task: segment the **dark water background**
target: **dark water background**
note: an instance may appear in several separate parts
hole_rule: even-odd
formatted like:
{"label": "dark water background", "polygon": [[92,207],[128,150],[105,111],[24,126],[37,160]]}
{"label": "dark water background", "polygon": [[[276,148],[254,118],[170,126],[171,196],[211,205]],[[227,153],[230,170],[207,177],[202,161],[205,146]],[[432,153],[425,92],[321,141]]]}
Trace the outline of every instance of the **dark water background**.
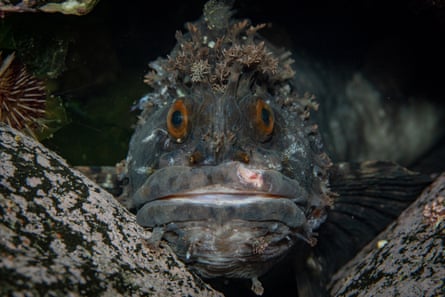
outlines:
{"label": "dark water background", "polygon": [[[34,71],[59,71],[60,75],[48,78],[52,93],[61,98],[72,121],[55,133],[53,138],[43,141],[46,145],[59,153],[74,165],[112,165],[125,158],[128,144],[138,112],[131,112],[131,105],[150,90],[143,82],[143,77],[148,69],[147,64],[159,56],[166,56],[175,44],[174,34],[177,29],[184,31],[184,22],[196,20],[201,14],[204,1],[130,1],[102,0],[90,14],[81,17],[56,14],[20,14],[8,15],[0,23],[3,28],[9,28],[16,41],[16,49]],[[358,1],[350,0],[328,1],[247,1],[236,1],[237,17],[249,17],[253,23],[271,22],[273,27],[262,32],[277,44],[309,53],[314,60],[338,65],[339,71],[344,67],[361,69],[365,68],[376,77],[388,77],[396,82],[397,87],[383,86],[383,90],[393,97],[402,94],[418,94],[433,98],[443,98],[443,72],[445,49],[442,43],[445,31],[444,8],[427,1]]]}

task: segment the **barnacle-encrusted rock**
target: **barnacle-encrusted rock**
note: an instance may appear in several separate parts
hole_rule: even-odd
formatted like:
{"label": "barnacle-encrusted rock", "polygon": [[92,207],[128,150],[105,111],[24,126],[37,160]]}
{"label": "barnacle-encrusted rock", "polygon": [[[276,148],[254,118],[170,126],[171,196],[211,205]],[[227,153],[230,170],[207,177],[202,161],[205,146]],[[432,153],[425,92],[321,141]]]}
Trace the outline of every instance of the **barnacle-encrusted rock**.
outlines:
{"label": "barnacle-encrusted rock", "polygon": [[39,11],[52,13],[56,12],[65,14],[80,15],[84,15],[90,12],[100,0],[76,0],[54,1],[22,1],[0,0],[0,13],[5,12],[35,12]]}
{"label": "barnacle-encrusted rock", "polygon": [[[397,221],[392,224],[334,276],[330,291],[332,296],[443,296],[445,285],[445,268],[444,247],[445,223],[443,219],[443,198],[445,194],[445,172],[430,186],[422,194],[409,208],[404,211]],[[430,219],[439,217],[442,212],[442,219]]]}
{"label": "barnacle-encrusted rock", "polygon": [[109,194],[81,174],[69,168],[64,160],[35,141],[19,132],[0,123],[0,296],[7,296],[109,296],[221,296],[191,275],[169,250],[161,248],[153,249],[145,246],[144,239],[149,237],[151,233],[135,223],[135,218]]}

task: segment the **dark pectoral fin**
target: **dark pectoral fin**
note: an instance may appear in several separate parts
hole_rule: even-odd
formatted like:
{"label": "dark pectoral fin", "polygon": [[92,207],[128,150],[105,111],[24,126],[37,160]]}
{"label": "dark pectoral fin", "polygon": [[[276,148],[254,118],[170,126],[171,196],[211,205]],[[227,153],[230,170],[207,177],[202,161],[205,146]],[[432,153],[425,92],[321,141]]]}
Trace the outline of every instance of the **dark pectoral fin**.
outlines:
{"label": "dark pectoral fin", "polygon": [[426,175],[410,171],[392,162],[369,161],[361,163],[340,163],[333,166],[330,171],[330,181],[331,191],[339,194],[334,199],[334,204],[328,215],[327,221],[319,228],[319,241],[314,252],[316,258],[320,261],[323,268],[323,275],[328,277],[351,258],[368,242],[372,239],[399,215],[421,192],[432,180]]}

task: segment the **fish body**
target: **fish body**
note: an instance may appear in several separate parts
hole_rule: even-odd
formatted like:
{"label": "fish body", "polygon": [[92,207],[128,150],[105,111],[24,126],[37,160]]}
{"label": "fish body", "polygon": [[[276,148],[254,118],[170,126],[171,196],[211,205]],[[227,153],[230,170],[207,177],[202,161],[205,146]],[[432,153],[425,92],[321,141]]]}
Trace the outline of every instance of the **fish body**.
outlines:
{"label": "fish body", "polygon": [[[333,165],[324,148],[317,124],[312,119],[311,114],[319,108],[313,97],[296,88],[294,72],[289,52],[275,48],[257,33],[264,25],[252,26],[248,20],[233,20],[230,6],[218,1],[210,1],[205,5],[203,17],[196,22],[187,24],[188,34],[176,33],[178,43],[167,58],[159,58],[150,64],[151,70],[144,81],[154,89],[140,104],[142,112],[130,145],[126,163],[129,182],[127,190],[131,200],[130,208],[136,212],[138,223],[153,230],[153,241],[163,239],[190,268],[204,278],[226,277],[252,279],[252,291],[262,295],[263,289],[258,279],[291,251],[298,254],[297,274],[298,289],[301,296],[317,296],[323,289],[318,280],[325,280],[320,274],[330,275],[356,249],[384,226],[380,222],[358,241],[340,248],[349,252],[339,260],[325,260],[325,254],[335,257],[334,253],[324,250],[322,235],[336,239],[328,230],[338,231],[330,217],[336,218],[335,213],[355,211],[350,203],[358,193],[348,196],[344,181],[365,181],[373,185],[375,173],[392,173],[388,176],[411,177],[400,183],[395,183],[390,190],[411,183],[417,186],[406,200],[412,199],[427,180],[413,183],[416,175],[387,163],[372,163],[365,166]],[[307,266],[308,259],[312,259],[327,269],[313,269]],[[358,207],[360,212],[367,212],[366,203],[374,202],[372,194],[369,199]],[[402,201],[392,212],[397,212],[407,204]],[[367,216],[357,212],[358,217],[374,220],[375,216]],[[336,216],[343,224],[349,224],[344,216]],[[351,230],[348,235],[361,234],[360,230]],[[347,242],[347,236],[339,235],[339,239]],[[388,179],[380,179],[380,183],[385,183]]]}

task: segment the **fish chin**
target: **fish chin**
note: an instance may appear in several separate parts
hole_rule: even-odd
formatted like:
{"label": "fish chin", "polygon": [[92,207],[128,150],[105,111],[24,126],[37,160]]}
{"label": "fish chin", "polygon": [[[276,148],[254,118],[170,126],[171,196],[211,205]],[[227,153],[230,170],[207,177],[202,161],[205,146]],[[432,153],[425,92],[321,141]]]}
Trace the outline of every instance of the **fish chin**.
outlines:
{"label": "fish chin", "polygon": [[280,222],[256,222],[241,220],[232,220],[223,225],[219,224],[214,221],[193,221],[167,225],[165,230],[164,238],[179,257],[193,270],[205,278],[223,277],[236,278],[254,278],[263,274],[286,254],[294,243],[294,233],[290,227]]}

